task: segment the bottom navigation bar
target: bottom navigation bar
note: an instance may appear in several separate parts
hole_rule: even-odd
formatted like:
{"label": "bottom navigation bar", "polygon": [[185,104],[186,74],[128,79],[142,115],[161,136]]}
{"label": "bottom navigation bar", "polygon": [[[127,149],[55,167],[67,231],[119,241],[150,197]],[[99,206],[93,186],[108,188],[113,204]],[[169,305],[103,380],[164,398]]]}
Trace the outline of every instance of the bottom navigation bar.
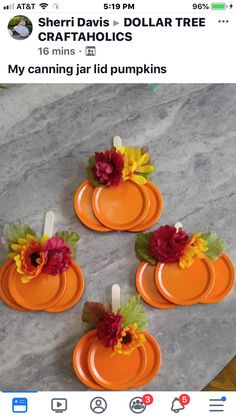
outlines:
{"label": "bottom navigation bar", "polygon": [[137,391],[117,392],[110,392],[106,391],[102,392],[79,391],[69,392],[41,392],[5,391],[0,394],[0,417],[5,419],[10,418],[14,418],[16,414],[21,417],[36,419],[57,417],[57,413],[62,418],[74,419],[79,418],[86,419],[95,418],[99,414],[102,419],[111,418],[118,419],[122,418],[129,419],[144,414],[139,418],[158,419],[156,418],[167,419],[175,418],[178,413],[178,418],[199,419],[200,415],[205,419],[214,417],[225,419],[231,419],[235,416],[236,408],[236,392],[190,392],[186,391],[178,392],[141,392]]}

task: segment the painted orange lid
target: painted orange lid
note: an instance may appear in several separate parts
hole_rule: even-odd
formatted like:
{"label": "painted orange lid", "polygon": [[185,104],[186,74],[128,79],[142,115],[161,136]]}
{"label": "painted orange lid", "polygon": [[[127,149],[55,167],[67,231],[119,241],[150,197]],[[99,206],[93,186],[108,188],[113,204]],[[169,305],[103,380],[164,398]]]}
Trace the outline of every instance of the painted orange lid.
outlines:
{"label": "painted orange lid", "polygon": [[138,292],[144,301],[148,304],[156,308],[163,309],[171,309],[177,306],[167,300],[162,296],[157,288],[154,277],[156,266],[151,265],[146,262],[141,262],[137,270],[136,275],[136,287]]}
{"label": "painted orange lid", "polygon": [[65,292],[60,300],[52,307],[51,307],[45,311],[52,312],[60,312],[68,310],[78,303],[83,293],[84,289],[84,276],[82,271],[78,264],[74,261],[72,261],[71,265],[65,273],[66,279],[67,279]]}
{"label": "painted orange lid", "polygon": [[133,351],[129,356],[116,354],[114,356],[112,349],[104,347],[103,343],[97,338],[95,338],[88,352],[88,365],[90,373],[95,381],[101,386],[111,390],[120,390],[134,387],[136,382],[142,377],[147,365],[147,359],[145,346],[142,346]]}
{"label": "painted orange lid", "polygon": [[215,282],[214,286],[212,290],[206,297],[202,299],[202,302],[208,304],[216,303],[222,300],[227,297],[232,290],[234,286],[235,280],[235,271],[232,262],[228,256],[224,252],[216,261],[212,262],[215,272]]}
{"label": "painted orange lid", "polygon": [[77,188],[74,198],[74,208],[78,218],[85,226],[93,230],[100,232],[107,232],[112,230],[104,226],[98,221],[93,212],[92,207],[92,196],[94,191],[93,187],[87,179]]}
{"label": "painted orange lid", "polygon": [[147,357],[147,365],[142,378],[138,380],[138,382],[134,385],[137,387],[141,387],[145,385],[154,379],[154,377],[158,374],[161,364],[161,352],[159,346],[157,342],[153,336],[146,332],[143,332],[144,336],[145,334],[146,340],[145,346]]}
{"label": "painted orange lid", "polygon": [[97,384],[93,379],[89,371],[88,366],[87,359],[89,348],[93,341],[96,336],[96,330],[92,330],[83,336],[79,341],[76,346],[74,350],[73,357],[73,367],[76,374],[78,378],[83,384],[92,389],[97,390],[106,390]]}
{"label": "painted orange lid", "polygon": [[62,297],[65,291],[66,287],[66,277],[65,273],[56,276],[52,276],[42,273],[37,277],[33,279],[27,283],[22,283],[20,280],[21,276],[16,270],[15,264],[13,265],[9,272],[9,289],[12,296],[16,301],[19,305],[29,310],[44,310],[56,304]]}
{"label": "painted orange lid", "polygon": [[155,281],[158,289],[164,297],[175,304],[182,305],[190,305],[198,303],[212,290],[215,280],[214,268],[211,262],[206,258],[202,259],[195,259],[194,263],[189,268],[183,269],[180,268],[178,263],[162,264],[158,263],[155,272]]}
{"label": "painted orange lid", "polygon": [[142,186],[145,188],[149,196],[150,204],[147,214],[142,223],[131,229],[128,231],[137,232],[144,231],[148,229],[157,223],[157,222],[161,216],[163,209],[163,200],[162,195],[159,189],[154,183],[149,180],[148,180],[146,184]]}
{"label": "painted orange lid", "polygon": [[14,299],[12,297],[10,293],[8,284],[9,276],[9,272],[11,268],[14,264],[15,267],[15,263],[11,260],[7,260],[2,266],[0,270],[0,296],[4,303],[11,308],[20,311],[25,311],[25,309],[16,303]]}
{"label": "painted orange lid", "polygon": [[92,207],[95,215],[102,224],[114,230],[128,230],[141,223],[147,214],[150,203],[147,191],[141,186],[133,182],[128,180],[115,187],[111,186],[106,188],[95,188],[93,193],[92,202]]}

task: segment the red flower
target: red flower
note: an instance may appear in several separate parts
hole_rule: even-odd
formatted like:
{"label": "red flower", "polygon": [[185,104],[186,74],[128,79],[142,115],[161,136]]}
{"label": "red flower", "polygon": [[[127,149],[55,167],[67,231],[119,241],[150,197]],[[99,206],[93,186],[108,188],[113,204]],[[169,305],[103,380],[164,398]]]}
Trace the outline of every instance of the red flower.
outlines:
{"label": "red flower", "polygon": [[105,346],[108,347],[114,347],[117,343],[119,338],[121,338],[121,334],[122,330],[121,326],[123,318],[122,316],[110,312],[106,312],[102,318],[99,322],[97,328],[97,334],[98,338],[103,340]]}
{"label": "red flower", "polygon": [[103,152],[95,153],[96,162],[92,169],[94,177],[102,184],[110,186],[110,185],[117,186],[122,180],[122,173],[124,165],[124,157],[121,153],[117,152],[115,148],[110,149]]}
{"label": "red flower", "polygon": [[50,275],[57,275],[67,270],[71,263],[72,258],[71,255],[70,245],[66,243],[63,238],[53,237],[47,241],[44,248],[44,254],[46,259],[46,263],[43,267],[43,272],[44,272]]}
{"label": "red flower", "polygon": [[151,255],[158,261],[162,263],[170,263],[177,262],[182,255],[189,238],[186,232],[181,228],[177,229],[173,226],[166,225],[161,227],[152,234],[149,244],[150,250]]}

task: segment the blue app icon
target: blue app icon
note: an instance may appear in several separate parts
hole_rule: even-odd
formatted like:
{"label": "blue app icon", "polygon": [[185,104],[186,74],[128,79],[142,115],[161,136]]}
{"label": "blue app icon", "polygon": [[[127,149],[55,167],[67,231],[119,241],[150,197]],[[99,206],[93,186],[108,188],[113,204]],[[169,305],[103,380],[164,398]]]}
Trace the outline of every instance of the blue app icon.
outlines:
{"label": "blue app icon", "polygon": [[12,401],[12,412],[15,413],[26,413],[28,410],[28,402],[27,398],[13,398]]}

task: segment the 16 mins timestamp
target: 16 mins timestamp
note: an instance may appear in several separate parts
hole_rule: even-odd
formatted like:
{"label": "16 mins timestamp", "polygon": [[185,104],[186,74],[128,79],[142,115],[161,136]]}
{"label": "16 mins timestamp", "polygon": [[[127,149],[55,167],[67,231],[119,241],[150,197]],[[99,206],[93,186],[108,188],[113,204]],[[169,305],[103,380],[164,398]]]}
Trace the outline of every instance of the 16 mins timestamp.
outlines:
{"label": "16 mins timestamp", "polygon": [[[43,47],[45,48],[40,47],[38,50],[40,55],[74,55],[76,54],[76,50],[74,49],[70,49],[62,47],[58,48],[53,48]],[[81,52],[80,50],[79,52]]]}

